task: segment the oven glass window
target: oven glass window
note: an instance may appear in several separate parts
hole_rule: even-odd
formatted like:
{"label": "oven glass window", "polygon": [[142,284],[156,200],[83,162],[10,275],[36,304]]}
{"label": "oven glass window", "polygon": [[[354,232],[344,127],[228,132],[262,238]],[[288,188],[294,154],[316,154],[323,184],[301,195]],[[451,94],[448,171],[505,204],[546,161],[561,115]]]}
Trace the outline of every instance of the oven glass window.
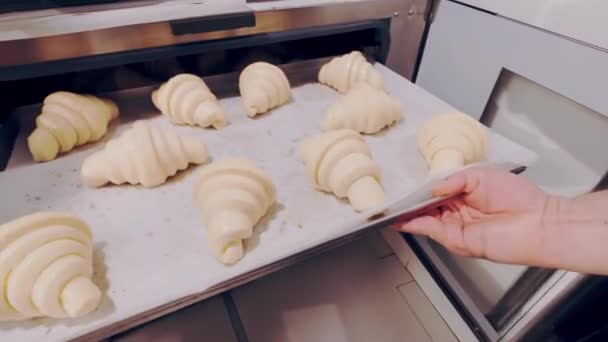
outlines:
{"label": "oven glass window", "polygon": [[538,161],[527,169],[523,174],[548,192],[565,196],[573,196],[589,192],[597,185],[608,169],[608,153],[597,153],[607,144],[608,121],[607,117],[546,88],[522,76],[503,69],[481,121],[495,131],[536,152],[539,157]]}

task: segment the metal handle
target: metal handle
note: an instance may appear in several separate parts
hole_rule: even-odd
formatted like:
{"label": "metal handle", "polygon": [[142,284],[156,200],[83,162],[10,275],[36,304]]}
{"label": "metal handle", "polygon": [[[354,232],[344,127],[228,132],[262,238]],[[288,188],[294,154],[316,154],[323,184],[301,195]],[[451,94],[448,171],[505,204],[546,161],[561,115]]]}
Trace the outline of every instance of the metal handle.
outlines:
{"label": "metal handle", "polygon": [[256,26],[256,19],[253,11],[248,12],[234,13],[211,16],[178,20],[174,20],[169,23],[173,34],[177,36],[181,35],[202,33],[209,32],[229,30]]}

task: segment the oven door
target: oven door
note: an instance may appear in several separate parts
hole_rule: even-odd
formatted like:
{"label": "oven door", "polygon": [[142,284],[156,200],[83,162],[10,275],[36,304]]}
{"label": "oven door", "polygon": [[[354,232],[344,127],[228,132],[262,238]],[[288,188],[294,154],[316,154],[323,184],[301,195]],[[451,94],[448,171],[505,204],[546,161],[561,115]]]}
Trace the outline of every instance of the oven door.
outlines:
{"label": "oven door", "polygon": [[[590,192],[604,180],[608,167],[608,154],[602,152],[608,141],[608,98],[605,92],[608,87],[608,52],[589,43],[577,41],[470,6],[464,2],[441,1],[435,7],[416,80],[417,84],[459,109],[471,115],[501,134],[537,152],[540,158],[522,174],[545,190],[559,195],[572,196]],[[455,256],[429,239],[416,236],[405,236],[410,245],[481,340],[493,341],[524,336],[553,304],[587,278],[571,272],[501,264]]]}
{"label": "oven door", "polygon": [[0,14],[13,12],[38,10],[47,9],[65,9],[66,7],[75,6],[91,5],[117,2],[120,0],[4,0],[0,5]]}

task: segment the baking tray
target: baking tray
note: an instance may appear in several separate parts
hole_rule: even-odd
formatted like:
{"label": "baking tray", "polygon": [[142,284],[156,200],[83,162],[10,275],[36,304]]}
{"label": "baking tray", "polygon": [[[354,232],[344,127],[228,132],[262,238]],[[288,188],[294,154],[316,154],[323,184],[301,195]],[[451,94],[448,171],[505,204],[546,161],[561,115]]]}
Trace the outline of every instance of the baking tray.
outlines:
{"label": "baking tray", "polygon": [[[312,83],[294,87],[292,102],[256,119],[247,118],[239,97],[221,99],[221,104],[229,114],[230,125],[221,131],[172,125],[152,107],[149,97],[151,88],[143,88],[112,94],[122,110],[119,122],[114,122],[102,142],[84,146],[51,162],[36,164],[31,161],[25,141],[39,107],[31,106],[17,111],[22,127],[7,170],[0,174],[1,201],[0,222],[39,210],[59,210],[72,212],[90,224],[95,240],[95,281],[106,295],[95,313],[75,320],[56,320],[45,318],[13,323],[0,323],[0,336],[6,341],[21,341],[82,339],[86,340],[103,338],[233,287],[289,264],[289,260],[313,254],[364,230],[369,224],[346,203],[314,189],[303,164],[297,157],[297,142],[302,138],[317,133],[326,108],[338,98],[338,94],[327,87]],[[102,147],[104,142],[118,135],[136,119],[143,119],[161,127],[170,127],[179,133],[198,136],[207,146],[213,161],[229,156],[243,156],[251,159],[269,174],[277,188],[277,203],[255,229],[253,237],[246,242],[246,254],[241,261],[230,267],[218,263],[207,250],[205,230],[194,202],[193,184],[197,167],[181,172],[159,188],[147,189],[136,186],[110,186],[99,189],[90,189],[79,184],[79,169],[84,158]],[[416,146],[415,132],[426,118],[453,108],[382,65],[377,65],[392,95],[400,100],[404,109],[404,118],[391,128],[377,135],[366,137],[376,161],[382,169],[382,183],[389,201],[394,202],[420,188],[427,180],[427,168]],[[527,166],[536,159],[535,154],[495,133],[490,133],[488,159],[492,162],[510,161]]]}

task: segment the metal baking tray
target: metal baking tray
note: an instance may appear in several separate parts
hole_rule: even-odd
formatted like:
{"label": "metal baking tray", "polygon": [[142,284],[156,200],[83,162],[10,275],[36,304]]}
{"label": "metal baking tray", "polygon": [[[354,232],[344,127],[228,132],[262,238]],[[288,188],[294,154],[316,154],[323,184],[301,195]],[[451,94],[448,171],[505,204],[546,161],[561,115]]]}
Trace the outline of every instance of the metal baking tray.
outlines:
{"label": "metal baking tray", "polygon": [[[6,171],[0,174],[1,201],[0,222],[39,210],[59,210],[72,212],[88,222],[94,234],[95,248],[95,281],[104,291],[104,298],[97,311],[80,319],[60,321],[46,318],[12,323],[0,323],[0,334],[7,340],[83,340],[100,339],[145,322],[244,283],[343,242],[373,225],[365,214],[358,214],[346,203],[314,189],[303,164],[297,157],[297,141],[318,132],[326,108],[340,96],[329,88],[314,82],[294,84],[292,102],[256,119],[247,118],[239,97],[221,98],[221,104],[229,114],[230,125],[219,131],[190,127],[173,126],[153,108],[150,99],[151,88],[142,88],[111,94],[121,108],[120,120],[112,124],[103,141],[81,147],[50,162],[35,164],[27,151],[26,139],[39,108],[37,104],[16,111],[22,128]],[[269,174],[277,188],[277,203],[255,229],[253,237],[246,242],[246,256],[234,266],[227,267],[217,262],[207,250],[205,230],[195,206],[193,185],[197,166],[182,172],[160,187],[147,189],[136,186],[109,186],[99,189],[90,189],[80,185],[79,172],[83,159],[103,146],[104,142],[117,136],[136,119],[146,120],[155,125],[172,128],[180,134],[195,135],[207,145],[213,161],[229,156],[243,156],[251,159]],[[427,167],[416,146],[416,132],[426,118],[453,108],[382,65],[376,65],[384,77],[390,93],[401,101],[404,109],[404,118],[391,128],[376,135],[366,137],[376,161],[382,169],[382,183],[391,204],[418,196],[422,203],[429,198],[420,197],[420,187],[428,186]],[[536,157],[534,153],[495,133],[490,134],[488,162],[510,162],[528,166]],[[227,82],[209,82],[212,89],[217,85]]]}

